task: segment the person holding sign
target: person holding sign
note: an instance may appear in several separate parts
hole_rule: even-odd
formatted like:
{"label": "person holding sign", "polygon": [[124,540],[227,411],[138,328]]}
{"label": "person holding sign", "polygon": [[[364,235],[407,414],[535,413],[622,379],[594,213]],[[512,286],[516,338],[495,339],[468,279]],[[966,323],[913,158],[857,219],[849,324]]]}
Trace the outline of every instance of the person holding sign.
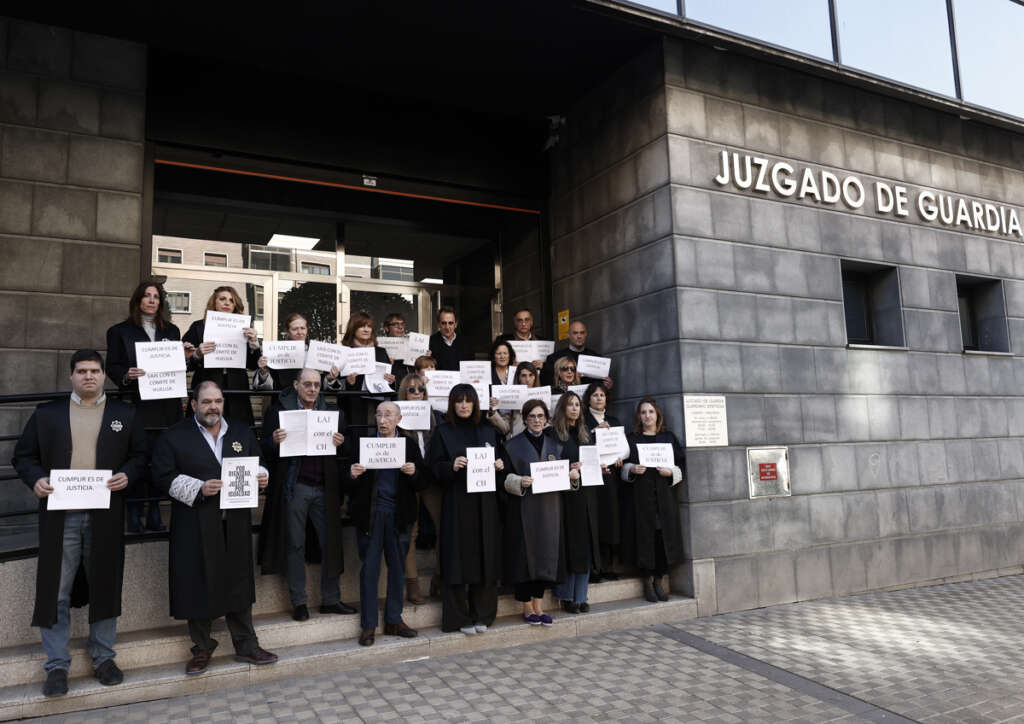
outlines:
{"label": "person holding sign", "polygon": [[[669,600],[660,582],[671,566],[682,563],[684,558],[682,531],[678,505],[673,486],[682,480],[685,454],[675,435],[664,429],[663,413],[653,398],[645,397],[637,407],[633,431],[628,437],[630,451],[628,460],[622,467],[621,478],[626,484],[622,498],[622,557],[624,562],[640,569],[643,577],[645,599],[652,602]],[[644,445],[662,444],[671,446],[671,455],[666,455],[658,467],[642,464],[650,461],[641,459]]]}
{"label": "person holding sign", "polygon": [[[534,318],[532,312],[529,308],[522,308],[516,312],[513,319],[514,327],[514,332],[500,334],[496,337],[495,342],[502,341],[534,341],[538,339],[534,331]],[[543,369],[545,364],[543,359],[521,361],[530,361],[538,371]]]}
{"label": "person holding sign", "polygon": [[516,357],[513,348],[504,340],[497,340],[492,345],[489,356],[492,366],[491,384],[498,385],[504,385],[513,384],[514,374],[516,367]]}
{"label": "person holding sign", "polygon": [[[48,697],[66,695],[68,688],[70,618],[69,607],[89,605],[89,639],[87,649],[92,659],[95,676],[104,685],[120,684],[124,676],[114,661],[117,618],[120,614],[124,556],[124,491],[145,473],[146,441],[140,414],[132,405],[107,398],[103,391],[105,375],[102,357],[95,350],[77,350],[70,360],[71,397],[37,406],[14,449],[12,464],[21,480],[39,499],[39,540],[35,596],[32,625],[39,627],[46,656],[43,694]],[[56,481],[51,481],[51,470],[83,472],[112,471],[105,483],[110,503],[106,509],[49,509],[49,496],[55,492]],[[72,490],[62,489],[63,497],[73,498]],[[87,585],[76,587],[76,577]]]}
{"label": "person holding sign", "polygon": [[[191,405],[194,417],[169,428],[158,440],[153,453],[152,466],[155,484],[172,498],[169,557],[170,615],[188,621],[188,631],[194,645],[184,672],[190,676],[205,672],[218,643],[210,634],[213,619],[224,616],[234,647],[236,661],[258,665],[273,664],[278,656],[261,648],[252,624],[251,606],[255,599],[251,522],[251,508],[222,509],[220,492],[225,483],[221,478],[224,461],[236,457],[259,457],[260,443],[248,425],[236,419],[229,421],[223,416],[225,401],[221,390],[214,381],[206,380],[196,388]],[[260,465],[257,476],[258,488],[266,489],[269,473]]]}
{"label": "person holding sign", "polygon": [[[578,480],[573,482],[571,490],[562,494],[565,529],[567,574],[564,582],[555,586],[554,593],[561,601],[562,609],[569,613],[585,613],[589,611],[588,594],[590,572],[601,568],[598,519],[599,504],[598,492],[602,486],[582,486]],[[581,470],[580,447],[592,445],[593,441],[583,420],[582,403],[576,393],[568,392],[560,398],[553,415],[551,428],[556,438],[564,444],[563,457],[567,458],[574,469]]]}
{"label": "person holding sign", "polygon": [[[523,618],[528,624],[551,626],[554,620],[541,609],[544,590],[548,585],[563,582],[566,576],[566,549],[563,525],[562,494],[558,492],[534,494],[532,490],[531,463],[563,459],[564,444],[545,430],[549,417],[547,405],[541,400],[528,400],[520,411],[528,426],[524,432],[511,438],[504,447],[510,465],[503,487],[510,496],[505,510],[503,583],[514,586],[515,599],[523,603]],[[579,479],[578,469],[570,469],[570,481]]]}
{"label": "person holding sign", "polygon": [[[500,577],[501,555],[500,517],[496,492],[470,492],[467,483],[467,448],[491,447],[499,449],[498,437],[493,427],[481,422],[479,398],[472,384],[458,384],[450,392],[446,421],[438,427],[430,443],[428,463],[435,478],[443,490],[440,542],[442,611],[442,632],[460,631],[467,635],[485,632],[497,615],[497,584]],[[505,461],[496,453],[494,467],[499,474],[505,469]]]}
{"label": "person holding sign", "polygon": [[[408,351],[406,322],[403,315],[393,311],[384,319],[384,328],[387,338],[405,340],[403,348]],[[398,358],[388,353],[392,364],[391,374],[395,377],[394,384],[399,387],[405,376],[412,373],[414,369],[414,358]],[[406,356],[411,357],[411,354]]]}
{"label": "person holding sign", "polygon": [[558,393],[566,393],[571,387],[580,384],[580,379],[577,373],[576,363],[567,355],[556,360],[553,365],[555,379],[552,388],[553,392]]}
{"label": "person holding sign", "polygon": [[[427,601],[420,591],[416,543],[419,532],[419,516],[417,516],[410,533],[409,549],[405,563],[406,598],[415,605],[421,605]],[[433,435],[441,420],[440,414],[428,408],[428,416],[429,422],[426,429],[407,429],[400,424],[399,428],[402,435],[406,437],[409,445],[416,445],[425,459]],[[417,495],[417,511],[421,501],[433,523],[435,532],[440,530],[441,505],[441,490],[435,485],[431,485],[433,478],[429,471],[424,467],[424,474],[429,477],[428,484]],[[411,373],[403,379],[398,391],[398,401],[403,402],[416,402],[429,404],[426,382],[419,374]],[[438,573],[437,552],[438,546],[434,545],[435,572],[431,580],[429,593],[431,597],[440,597],[440,578]]]}
{"label": "person holding sign", "polygon": [[[206,319],[200,319],[192,323],[183,338],[186,354],[191,354],[189,361],[189,370],[193,371],[192,384],[193,393],[206,380],[215,382],[221,390],[241,391],[250,389],[250,380],[246,369],[207,367],[203,358],[216,350],[216,342],[204,342]],[[215,289],[208,300],[205,310],[230,314],[244,314],[245,304],[237,292],[232,286],[220,286]],[[247,425],[252,425],[254,420],[251,404],[247,397],[231,396],[226,399],[224,411],[225,417],[239,421]],[[251,369],[257,366],[260,355],[256,329],[249,327],[242,330],[247,341],[246,366]]]}
{"label": "person holding sign", "polygon": [[[350,316],[341,344],[346,347],[361,348],[374,348],[374,358],[376,362],[390,364],[390,359],[385,350],[377,345],[376,338],[375,324],[373,318],[365,312],[357,311]],[[349,417],[353,424],[360,424],[371,421],[371,411],[368,398],[350,399],[350,413]],[[348,374],[345,379],[345,388],[352,390],[366,390],[365,375],[357,374]],[[388,373],[383,375],[388,384],[393,384],[395,379],[393,374]]]}
{"label": "person holding sign", "polygon": [[[143,428],[165,428],[181,420],[183,416],[182,399],[166,399],[141,400],[139,396],[139,379],[146,374],[146,370],[138,366],[136,356],[136,342],[178,341],[182,338],[179,328],[170,322],[165,291],[160,282],[144,281],[137,286],[129,301],[129,314],[127,319],[109,328],[106,333],[107,351],[107,367],[110,377],[122,392],[130,394],[130,399],[134,400]],[[150,497],[150,472],[147,464],[146,472],[131,490],[126,505],[128,532],[141,533],[144,503],[133,502],[132,498]],[[159,501],[150,501],[144,527],[152,531],[165,530],[161,519]],[[148,454],[159,434],[159,429],[146,432]],[[186,351],[186,361],[192,352]]]}
{"label": "person holding sign", "polygon": [[[596,357],[602,357],[599,353],[586,347],[588,332],[586,325],[581,321],[574,321],[569,325],[568,334],[568,347],[557,350],[546,358],[544,369],[547,375],[544,384],[553,384],[552,373],[553,365],[559,358],[566,357],[570,358],[574,363],[578,363],[578,358],[581,354]],[[581,381],[585,383],[599,382],[607,389],[611,389],[614,383],[610,376],[600,378],[590,377],[580,374]]]}
{"label": "person holding sign", "polygon": [[[526,429],[526,425],[522,418],[521,408],[510,411],[495,410],[495,404],[491,403],[487,419],[502,434],[502,439],[520,434]],[[531,362],[521,362],[515,369],[514,384],[534,388],[539,387],[540,374]]]}
{"label": "person holding sign", "polygon": [[418,515],[417,491],[422,490],[430,481],[423,469],[424,464],[419,448],[396,432],[402,417],[400,409],[393,401],[383,401],[377,408],[375,415],[377,426],[376,438],[355,439],[352,450],[359,451],[366,439],[383,441],[398,440],[405,442],[404,453],[392,466],[369,469],[367,460],[361,455],[359,462],[353,463],[348,470],[349,513],[356,527],[359,556],[362,562],[360,573],[360,609],[361,629],[359,644],[365,646],[373,645],[378,621],[377,595],[382,557],[387,563],[387,580],[383,634],[408,638],[416,637],[417,632],[402,621],[404,569],[410,543],[410,530]]}
{"label": "person holding sign", "polygon": [[[267,491],[256,555],[263,574],[283,574],[287,579],[294,621],[304,621],[309,619],[306,586],[306,562],[320,562],[320,614],[354,614],[357,610],[340,601],[340,576],[344,569],[341,523],[341,472],[337,459],[344,441],[345,417],[342,411],[329,412],[321,391],[321,378],[319,370],[303,369],[291,388],[282,392],[268,410],[263,423],[262,452],[273,472]],[[281,444],[294,436],[281,421],[287,413],[309,411],[306,415],[321,413],[330,425],[329,450],[325,451],[304,449],[304,454],[285,457]],[[319,543],[319,554],[306,548],[307,526],[311,526]]]}
{"label": "person holding sign", "polygon": [[[290,313],[284,322],[286,340],[290,342],[302,342],[303,354],[299,356],[296,367],[280,368],[275,367],[265,351],[258,359],[256,373],[253,378],[252,385],[253,390],[280,390],[286,392],[293,389],[293,385],[303,368],[304,351],[308,348],[308,320],[300,313]],[[331,390],[341,390],[340,371],[334,366],[330,371],[321,376],[323,386]],[[264,340],[264,349],[268,343]]]}
{"label": "person holding sign", "polygon": [[[619,484],[621,468],[624,461],[620,458],[610,465],[602,465],[603,485],[598,487],[598,526],[600,545],[600,568],[595,568],[591,576],[591,581],[598,582],[602,580],[618,580],[619,576],[613,569],[613,558],[618,554],[621,540],[620,497]],[[583,396],[584,414],[584,422],[592,439],[594,439],[598,428],[622,427],[619,420],[608,413],[609,391],[602,383],[591,382]]]}
{"label": "person holding sign", "polygon": [[438,331],[431,335],[429,342],[430,354],[436,362],[437,369],[444,371],[460,371],[460,361],[474,360],[475,356],[468,338],[457,336],[458,319],[454,308],[449,306],[442,306],[437,313],[437,319]]}

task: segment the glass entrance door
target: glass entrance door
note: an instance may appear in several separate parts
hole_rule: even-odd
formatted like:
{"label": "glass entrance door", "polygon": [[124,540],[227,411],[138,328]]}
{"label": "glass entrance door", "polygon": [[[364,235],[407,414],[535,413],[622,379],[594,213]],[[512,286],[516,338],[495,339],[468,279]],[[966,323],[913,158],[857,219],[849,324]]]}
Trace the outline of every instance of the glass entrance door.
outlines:
{"label": "glass entrance door", "polygon": [[429,334],[433,331],[431,321],[439,303],[439,292],[425,285],[409,282],[375,280],[359,281],[344,279],[341,284],[341,315],[339,319],[339,326],[342,333],[350,315],[357,311],[365,311],[374,318],[378,335],[384,335],[383,323],[388,314],[397,313],[404,315],[407,332],[417,332]]}

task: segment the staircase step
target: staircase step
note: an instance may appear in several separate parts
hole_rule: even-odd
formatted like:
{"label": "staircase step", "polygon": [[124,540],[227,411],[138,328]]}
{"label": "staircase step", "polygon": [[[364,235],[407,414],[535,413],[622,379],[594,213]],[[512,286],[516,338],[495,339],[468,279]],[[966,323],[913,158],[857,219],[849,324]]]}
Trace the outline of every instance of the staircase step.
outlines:
{"label": "staircase step", "polygon": [[[288,678],[417,659],[520,645],[694,618],[697,612],[694,599],[674,597],[667,602],[654,604],[636,598],[593,603],[589,614],[571,615],[549,607],[555,620],[552,627],[531,626],[523,622],[520,613],[502,616],[486,633],[470,636],[459,633],[445,633],[435,626],[422,628],[413,640],[379,634],[374,646],[362,648],[354,637],[303,643],[268,648],[280,656],[279,663],[267,666],[253,666],[236,662],[230,654],[214,658],[207,673],[197,676],[186,676],[183,671],[188,649],[173,662],[125,669],[125,681],[117,687],[102,687],[89,673],[71,677],[68,696],[47,700],[41,693],[41,675],[34,681],[0,688],[0,721],[56,714],[180,696]],[[157,636],[145,640],[141,645],[161,649],[166,640]],[[119,641],[118,658],[120,662],[123,643]],[[268,627],[259,631],[262,640]]]}

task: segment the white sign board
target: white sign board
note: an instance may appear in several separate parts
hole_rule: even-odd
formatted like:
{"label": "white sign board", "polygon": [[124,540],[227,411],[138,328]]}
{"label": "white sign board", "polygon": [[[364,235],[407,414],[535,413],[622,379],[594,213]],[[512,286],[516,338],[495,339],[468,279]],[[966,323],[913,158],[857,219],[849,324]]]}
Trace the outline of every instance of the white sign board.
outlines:
{"label": "white sign board", "polygon": [[186,385],[186,370],[177,370],[179,371],[148,372],[138,379],[140,400],[171,399],[179,399],[187,396]]}
{"label": "white sign board", "polygon": [[651,443],[647,444],[637,444],[638,458],[639,465],[650,468],[670,468],[675,466],[674,451],[672,445],[667,443]]}
{"label": "white sign board", "polygon": [[466,449],[466,456],[468,460],[467,469],[467,493],[496,492],[496,480],[494,464],[494,447],[470,447]]}
{"label": "white sign board", "polygon": [[174,372],[186,369],[183,345],[181,341],[166,340],[154,342],[135,342],[136,362],[136,367],[145,370],[147,374],[151,372]]}
{"label": "white sign board", "polygon": [[491,363],[488,361],[468,361],[464,360],[460,362],[460,381],[465,383],[476,384],[484,383],[490,385],[491,375]]}
{"label": "white sign board", "polygon": [[569,460],[556,460],[554,461],[536,462],[530,464],[530,476],[533,482],[531,488],[535,494],[570,490],[569,469]]}
{"label": "white sign board", "polygon": [[346,376],[354,374],[359,375],[373,375],[376,371],[376,364],[375,347],[348,347],[346,352],[345,365],[341,372],[342,376]]}
{"label": "white sign board", "polygon": [[304,365],[307,368],[330,372],[333,365],[340,371],[344,368],[348,350],[349,349],[339,344],[313,340],[309,345]]}
{"label": "white sign board", "polygon": [[425,334],[410,332],[408,336],[408,341],[409,355],[406,361],[412,365],[417,357],[427,355],[429,351],[429,336]]}
{"label": "white sign board", "polygon": [[489,393],[490,385],[484,381],[480,383],[471,383],[477,394],[479,401],[481,410],[486,411],[490,409],[490,400]]}
{"label": "white sign board", "polygon": [[599,453],[596,445],[579,446],[579,455],[581,464],[581,484],[584,486],[599,486],[604,484]]}
{"label": "white sign board", "polygon": [[516,340],[515,339],[507,341],[515,352],[517,363],[538,361],[543,362],[554,350],[555,341],[525,340]]}
{"label": "white sign board", "polygon": [[582,384],[580,385],[572,385],[568,387],[569,391],[574,393],[580,397],[581,401],[583,400],[587,389],[589,388],[589,384]]}
{"label": "white sign board", "polygon": [[431,417],[432,413],[430,403],[425,400],[421,401],[396,401],[395,404],[399,407],[402,416],[399,426],[403,429],[412,431],[423,430],[425,431],[430,429]]}
{"label": "white sign board", "polygon": [[259,492],[257,476],[259,471],[259,457],[224,457],[222,461],[222,468],[221,473],[222,487],[220,491],[220,509],[258,508],[258,496]]}
{"label": "white sign board", "polygon": [[107,483],[113,475],[112,470],[50,470],[49,483],[54,489],[47,499],[47,510],[67,510],[110,509],[110,492]]}
{"label": "white sign board", "polygon": [[397,469],[406,463],[406,439],[403,435],[390,438],[384,438],[368,437],[360,438],[359,451],[359,464],[368,469]]}
{"label": "white sign board", "polygon": [[728,446],[726,398],[720,395],[683,395],[684,409],[685,441],[686,447]]}
{"label": "white sign board", "polygon": [[576,366],[578,374],[582,377],[587,377],[603,379],[609,376],[610,372],[611,358],[579,354]]}
{"label": "white sign board", "polygon": [[280,457],[334,455],[337,449],[333,442],[333,435],[337,431],[339,411],[319,410],[288,410],[279,412],[279,425],[288,433],[278,449]]}
{"label": "white sign board", "polygon": [[432,407],[437,410],[443,412],[447,411],[448,407],[448,397],[452,387],[459,383],[461,373],[453,371],[431,370],[427,382],[427,391]]}
{"label": "white sign board", "polygon": [[529,389],[526,385],[491,385],[490,392],[491,396],[498,399],[497,409],[504,410],[521,410],[522,405],[526,400],[526,394]]}
{"label": "white sign board", "polygon": [[248,342],[242,330],[251,327],[251,317],[247,315],[225,313],[208,310],[205,319],[203,342],[215,342],[215,350],[204,357],[204,366],[212,368],[246,368],[246,361]]}
{"label": "white sign board", "polygon": [[409,343],[409,339],[403,336],[397,337],[377,337],[377,345],[385,350],[391,359],[395,361],[406,360],[410,360]]}
{"label": "white sign board", "polygon": [[622,425],[617,427],[595,428],[596,444],[602,465],[609,465],[620,459],[626,459],[629,454],[629,446]]}
{"label": "white sign board", "polygon": [[364,379],[367,390],[377,393],[385,393],[394,391],[390,386],[384,375],[391,373],[391,364],[376,362],[374,374],[368,375]]}
{"label": "white sign board", "polygon": [[301,369],[304,365],[306,353],[305,341],[301,340],[273,341],[263,341],[262,352],[267,359],[267,366],[273,369]]}

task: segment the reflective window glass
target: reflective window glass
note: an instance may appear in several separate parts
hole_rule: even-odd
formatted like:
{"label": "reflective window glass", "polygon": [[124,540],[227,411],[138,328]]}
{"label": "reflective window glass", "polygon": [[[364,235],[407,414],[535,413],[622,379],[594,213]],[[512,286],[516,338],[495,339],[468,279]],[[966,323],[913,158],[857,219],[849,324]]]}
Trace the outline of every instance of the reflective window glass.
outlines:
{"label": "reflective window glass", "polygon": [[948,18],[945,0],[840,0],[837,6],[837,19],[841,62],[845,65],[944,95],[955,96]]}
{"label": "reflective window glass", "polygon": [[1020,43],[1024,33],[1024,6],[1010,0],[953,0],[962,93],[965,101],[1024,118],[1024,95],[1020,91],[1020,80],[1024,73],[1024,56],[1020,51]]}
{"label": "reflective window glass", "polygon": [[765,2],[761,0],[685,0],[685,14],[688,19],[716,26],[726,30],[766,41],[772,44],[827,59],[833,59],[829,16],[828,0],[788,0],[784,2]]}

